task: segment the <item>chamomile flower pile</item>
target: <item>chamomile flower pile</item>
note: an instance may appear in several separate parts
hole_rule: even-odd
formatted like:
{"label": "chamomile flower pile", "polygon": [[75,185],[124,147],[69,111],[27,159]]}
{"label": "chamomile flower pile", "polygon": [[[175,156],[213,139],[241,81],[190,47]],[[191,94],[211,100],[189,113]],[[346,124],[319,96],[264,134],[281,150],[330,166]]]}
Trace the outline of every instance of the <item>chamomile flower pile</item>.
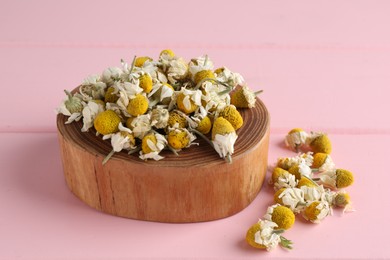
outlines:
{"label": "chamomile flower pile", "polygon": [[336,168],[335,164],[330,155],[332,148],[330,139],[326,134],[317,132],[307,133],[301,129],[297,128],[292,130],[285,136],[285,142],[287,147],[294,151],[299,152],[298,156],[291,157],[279,158],[275,166],[272,167],[272,173],[269,182],[273,187],[275,191],[274,198],[274,205],[270,206],[262,219],[247,230],[246,241],[253,247],[271,250],[279,245],[285,248],[291,249],[292,242],[282,236],[283,232],[292,227],[295,221],[295,216],[301,214],[309,223],[319,223],[332,214],[332,209],[336,207],[343,208],[343,212],[353,211],[351,204],[350,196],[345,189],[354,183],[354,177],[352,172],[344,169]]}
{"label": "chamomile flower pile", "polygon": [[106,163],[114,153],[125,150],[129,153],[139,153],[139,158],[146,160],[150,159],[159,160],[163,158],[161,151],[168,149],[177,154],[182,150],[196,144],[197,137],[202,137],[213,147],[220,157],[229,162],[234,151],[234,145],[238,137],[236,132],[243,124],[243,119],[237,108],[254,108],[256,101],[256,94],[247,87],[242,76],[224,67],[214,69],[214,65],[207,55],[192,59],[188,62],[174,54],[173,50],[163,50],[156,61],[146,56],[134,57],[130,65],[122,60],[120,67],[110,67],[104,70],[102,74],[90,76],[72,93],[66,90],[66,97],[56,112],[68,116],[66,124],[82,120],[81,132],[96,131],[97,135],[103,135],[102,140],[111,140],[112,150],[102,163]]}

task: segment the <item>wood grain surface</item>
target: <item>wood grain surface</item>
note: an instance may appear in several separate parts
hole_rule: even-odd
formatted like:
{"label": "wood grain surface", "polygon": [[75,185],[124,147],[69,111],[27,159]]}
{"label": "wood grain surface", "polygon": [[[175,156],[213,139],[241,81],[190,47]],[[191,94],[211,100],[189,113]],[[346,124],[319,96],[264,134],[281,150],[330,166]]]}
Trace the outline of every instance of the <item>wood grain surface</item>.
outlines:
{"label": "wood grain surface", "polygon": [[116,153],[104,166],[101,162],[111,150],[110,140],[103,141],[93,129],[86,133],[81,132],[82,122],[76,122],[66,125],[66,117],[62,115],[57,115],[57,127],[65,178],[68,186],[75,195],[91,207],[113,215],[134,219],[163,222],[172,222],[176,223],[209,221],[230,216],[240,211],[251,203],[260,191],[266,173],[267,165],[270,120],[268,112],[264,104],[258,98],[255,108],[240,110],[244,121],[243,127],[237,131],[238,136],[233,157],[233,163],[229,164],[219,157],[212,147],[199,137],[196,141],[200,143],[184,150],[177,156],[168,150],[161,153],[165,158],[159,161],[143,161],[138,158],[138,154],[130,155],[125,152]]}

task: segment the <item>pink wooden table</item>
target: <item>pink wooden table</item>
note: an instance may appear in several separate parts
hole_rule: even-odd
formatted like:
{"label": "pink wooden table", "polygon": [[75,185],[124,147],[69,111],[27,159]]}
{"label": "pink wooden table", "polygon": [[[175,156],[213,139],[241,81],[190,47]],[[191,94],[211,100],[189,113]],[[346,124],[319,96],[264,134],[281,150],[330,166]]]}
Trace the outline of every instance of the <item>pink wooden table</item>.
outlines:
{"label": "pink wooden table", "polygon": [[[0,69],[1,81],[0,126],[0,259],[122,259],[141,258],[172,259],[368,259],[376,258],[390,259],[390,248],[388,244],[390,196],[388,167],[390,140],[389,100],[390,72],[390,1],[242,1],[238,4],[229,4],[225,1],[199,1],[187,4],[182,1],[43,1],[20,1],[2,0],[0,4]],[[339,211],[319,225],[308,224],[298,219],[295,226],[285,236],[294,241],[294,250],[288,251],[278,248],[271,252],[252,249],[243,241],[247,228],[261,217],[272,202],[273,191],[266,184],[252,205],[235,215],[218,221],[189,224],[168,224],[138,221],[110,216],[93,210],[74,197],[67,188],[63,176],[56,131],[54,110],[63,97],[62,89],[72,89],[90,74],[99,73],[108,66],[118,65],[121,58],[129,60],[135,55],[157,56],[160,50],[170,48],[187,59],[207,53],[219,65],[224,65],[242,74],[253,90],[265,89],[261,97],[271,113],[271,136],[269,152],[269,164],[274,163],[277,157],[294,155],[281,145],[285,133],[294,127],[327,132],[333,142],[334,150],[332,156],[338,166],[355,172],[355,184],[349,189],[356,212],[344,215]]]}

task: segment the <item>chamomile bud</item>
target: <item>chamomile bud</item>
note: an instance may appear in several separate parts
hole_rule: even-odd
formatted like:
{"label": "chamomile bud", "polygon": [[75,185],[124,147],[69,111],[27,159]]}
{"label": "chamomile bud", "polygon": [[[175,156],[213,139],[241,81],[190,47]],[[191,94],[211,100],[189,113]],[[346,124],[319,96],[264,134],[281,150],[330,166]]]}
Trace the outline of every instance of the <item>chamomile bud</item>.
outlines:
{"label": "chamomile bud", "polygon": [[271,177],[272,183],[275,183],[278,179],[279,177],[283,175],[290,174],[289,172],[279,167],[275,167],[272,172],[272,176]]}
{"label": "chamomile bud", "polygon": [[311,187],[316,187],[318,186],[314,181],[309,178],[305,176],[301,176],[301,178],[298,183],[297,186],[297,188],[300,188],[304,186]]}
{"label": "chamomile bud", "polygon": [[139,86],[143,89],[145,93],[150,93],[153,87],[153,83],[152,79],[150,75],[146,73],[143,73],[139,78]]}
{"label": "chamomile bud", "polygon": [[237,130],[242,127],[243,123],[243,119],[241,115],[234,105],[227,105],[223,110],[219,112],[218,116],[221,117],[222,117],[229,121],[234,128],[236,130]]}
{"label": "chamomile bud", "polygon": [[274,197],[274,201],[291,209],[294,213],[298,213],[303,209],[306,204],[304,198],[304,193],[301,189],[297,188],[283,188],[275,192]]}
{"label": "chamomile bud", "polygon": [[353,173],[347,170],[343,169],[336,169],[328,171],[327,171],[321,174],[319,178],[320,178],[320,180],[324,185],[334,189],[338,189],[345,188],[353,184],[354,181],[354,177]]}
{"label": "chamomile bud", "polygon": [[349,194],[344,191],[343,191],[335,194],[333,202],[333,205],[344,208],[351,203]]}
{"label": "chamomile bud", "polygon": [[308,220],[313,223],[319,223],[327,216],[331,214],[331,210],[328,202],[322,201],[315,201],[310,204],[310,205],[306,207],[303,213],[304,218]]}
{"label": "chamomile bud", "polygon": [[71,114],[77,113],[81,113],[83,109],[83,103],[81,99],[73,95],[68,91],[64,90],[67,95],[67,100],[63,102],[66,108],[70,113]]}
{"label": "chamomile bud", "polygon": [[312,172],[310,167],[304,163],[298,163],[300,164],[296,164],[289,168],[288,171],[295,176],[297,180],[299,180],[303,177],[301,176],[311,176]]}
{"label": "chamomile bud", "polygon": [[182,92],[178,94],[176,102],[178,109],[182,111],[183,113],[188,114],[189,114],[195,111],[198,107],[189,95],[184,94],[183,92]]}
{"label": "chamomile bud", "polygon": [[94,120],[94,126],[97,132],[103,135],[106,135],[114,133],[118,131],[119,130],[118,126],[121,121],[121,119],[114,111],[110,110],[106,110],[98,114]]}
{"label": "chamomile bud", "polygon": [[329,138],[326,134],[322,133],[314,133],[308,138],[308,142],[311,149],[314,153],[323,153],[330,154],[332,150],[332,147],[331,142]]}
{"label": "chamomile bud", "polygon": [[237,90],[231,93],[231,104],[239,108],[251,108],[255,107],[256,99],[256,94],[250,90],[246,85],[243,86]]}
{"label": "chamomile bud", "polygon": [[212,142],[215,150],[217,151],[221,158],[228,158],[229,162],[231,162],[229,158],[234,152],[234,144],[238,137],[235,131],[233,126],[230,123],[230,122],[222,117],[218,117],[214,122],[212,130]]}
{"label": "chamomile bud", "polygon": [[143,57],[137,57],[135,60],[134,66],[139,67],[143,67],[144,63],[147,61],[152,61],[152,58],[145,56],[141,56]]}
{"label": "chamomile bud", "polygon": [[319,172],[327,171],[331,170],[335,168],[335,165],[330,155],[325,153],[317,153],[313,155],[313,161],[312,168],[317,168]]}
{"label": "chamomile bud", "polygon": [[213,71],[209,70],[202,70],[198,72],[197,72],[194,77],[194,82],[196,86],[199,82],[200,82],[206,79],[215,79],[215,76]]}
{"label": "chamomile bud", "polygon": [[150,134],[146,134],[142,139],[142,143],[141,146],[142,150],[140,152],[140,159],[146,160],[150,159],[159,160],[164,158],[158,154],[165,148],[167,144],[167,139],[166,141],[165,137],[160,134],[156,133],[148,133]]}
{"label": "chamomile bud", "polygon": [[308,135],[305,131],[300,128],[295,128],[291,130],[288,133],[285,138],[285,142],[286,146],[294,151],[299,151],[299,150],[306,142]]}
{"label": "chamomile bud", "polygon": [[117,90],[114,86],[110,86],[107,90],[104,97],[104,102],[115,103],[119,98],[118,94],[117,96],[118,91]]}
{"label": "chamomile bud", "polygon": [[159,107],[157,107],[153,109],[152,110],[150,114],[151,114],[151,125],[157,128],[157,129],[161,129],[167,127],[169,118],[169,113],[167,109]]}
{"label": "chamomile bud", "polygon": [[137,94],[134,98],[130,99],[127,108],[127,112],[132,116],[136,116],[145,114],[147,112],[148,108],[149,101],[148,101],[147,97],[141,94]]}
{"label": "chamomile bud", "polygon": [[275,229],[281,229],[286,230],[292,227],[295,221],[295,216],[292,210],[287,207],[277,204],[272,206],[268,207],[267,212],[264,217],[264,219],[271,221],[272,221],[277,224],[277,228],[276,226]]}

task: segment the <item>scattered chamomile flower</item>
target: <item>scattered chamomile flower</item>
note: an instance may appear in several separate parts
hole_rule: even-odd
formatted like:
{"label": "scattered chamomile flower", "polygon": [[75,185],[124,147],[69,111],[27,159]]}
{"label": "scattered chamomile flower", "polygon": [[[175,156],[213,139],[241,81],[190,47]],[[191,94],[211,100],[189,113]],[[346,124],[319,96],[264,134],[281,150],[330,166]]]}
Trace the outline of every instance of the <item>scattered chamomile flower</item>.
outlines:
{"label": "scattered chamomile flower", "polygon": [[152,77],[148,74],[147,73],[143,73],[139,78],[139,86],[143,89],[145,93],[150,93],[152,89],[153,85]]}
{"label": "scattered chamomile flower", "polygon": [[168,82],[171,84],[175,84],[187,78],[188,74],[188,67],[187,63],[184,59],[174,57],[170,62],[169,66],[167,70],[167,74]]}
{"label": "scattered chamomile flower", "polygon": [[197,126],[196,129],[197,130],[201,133],[204,134],[208,134],[210,131],[212,127],[212,123],[210,117],[206,116],[199,121]]}
{"label": "scattered chamomile flower", "polygon": [[244,78],[239,73],[235,73],[229,70],[229,69],[225,67],[221,67],[213,71],[216,76],[216,79],[221,82],[224,82],[234,88],[239,85],[242,85],[244,82]]}
{"label": "scattered chamomile flower", "polygon": [[345,191],[338,191],[340,192],[335,193],[332,201],[332,205],[335,205],[333,206],[344,208],[343,213],[346,212],[350,212],[354,211],[349,194]]}
{"label": "scattered chamomile flower", "polygon": [[300,128],[295,128],[291,130],[288,133],[285,138],[285,142],[286,146],[294,151],[299,151],[302,146],[306,144],[306,141],[308,137],[308,135],[305,131]]}
{"label": "scattered chamomile flower", "polygon": [[200,105],[201,107],[201,98],[202,94],[200,90],[192,90],[184,88],[182,88],[177,94],[176,100],[177,108],[184,113],[187,114],[193,113]]}
{"label": "scattered chamomile flower", "polygon": [[332,159],[330,155],[325,153],[315,153],[313,157],[313,162],[312,167],[318,169],[319,172],[329,171],[335,169],[335,164]]}
{"label": "scattered chamomile flower", "polygon": [[279,244],[286,248],[291,249],[292,242],[288,240],[281,236],[279,232],[275,232],[275,227],[277,227],[277,224],[271,221],[267,220],[259,220],[259,222],[251,226],[248,230],[246,234],[246,239],[247,243],[253,247],[261,249],[265,249],[269,251],[275,248]]}
{"label": "scattered chamomile flower", "polygon": [[169,146],[176,150],[180,150],[184,148],[189,147],[196,138],[196,137],[185,128],[172,128],[168,133],[167,139]]}
{"label": "scattered chamomile flower", "polygon": [[93,99],[102,99],[104,96],[106,89],[107,85],[102,80],[100,75],[90,75],[82,82],[79,88],[79,93],[78,93],[85,102],[89,101]]}
{"label": "scattered chamomile flower", "polygon": [[353,173],[347,170],[343,169],[332,169],[334,170],[327,171],[320,174],[319,180],[326,186],[334,189],[338,189],[345,188],[353,184],[354,180],[354,178]]}
{"label": "scattered chamomile flower", "polygon": [[294,213],[298,213],[302,211],[305,207],[306,204],[304,198],[304,193],[301,189],[297,188],[283,188],[281,189],[275,193],[274,198],[275,203],[278,203],[287,207],[291,209]]}
{"label": "scattered chamomile flower", "polygon": [[206,80],[211,80],[215,79],[215,75],[214,75],[213,71],[209,70],[203,70],[198,72],[197,72],[194,77],[194,81],[195,85],[199,85],[198,84],[205,81]]}
{"label": "scattered chamomile flower", "polygon": [[172,128],[186,128],[188,124],[186,117],[178,111],[177,111],[174,110],[169,113],[168,126]]}
{"label": "scattered chamomile flower", "polygon": [[242,127],[243,123],[243,119],[241,115],[234,105],[228,105],[221,111],[218,114],[219,117],[222,117],[229,121],[234,128],[236,130],[237,130]]}
{"label": "scattered chamomile flower", "polygon": [[303,153],[298,155],[294,157],[289,157],[279,158],[277,161],[277,166],[283,169],[287,170],[293,166],[299,164],[303,163],[310,167],[312,165],[313,161],[313,157],[312,152],[307,152],[309,153]]}
{"label": "scattered chamomile flower", "polygon": [[166,49],[161,51],[159,56],[161,57],[163,56],[167,56],[171,58],[175,57],[175,53],[170,49]]}
{"label": "scattered chamomile flower", "polygon": [[110,86],[115,83],[113,82],[119,81],[123,73],[122,69],[117,67],[110,67],[106,69],[105,69],[102,74],[102,81],[108,86]]}
{"label": "scattered chamomile flower", "polygon": [[252,92],[248,87],[244,85],[237,90],[231,93],[231,104],[236,106],[238,108],[251,108],[255,107],[256,99],[256,94],[260,92]]}
{"label": "scattered chamomile flower", "polygon": [[130,129],[131,129],[135,137],[141,139],[151,130],[152,130],[151,119],[151,115],[149,114],[143,114],[145,115],[140,115],[136,117],[132,117],[127,119],[126,122],[126,126]]}
{"label": "scattered chamomile flower", "polygon": [[107,103],[107,102],[112,103],[116,103],[119,98],[118,93],[118,89],[113,86],[110,86],[107,90],[104,97],[104,102]]}
{"label": "scattered chamomile flower", "polygon": [[132,116],[136,116],[144,114],[147,112],[149,103],[148,99],[145,95],[141,94],[137,94],[134,98],[130,99],[127,108],[127,112]]}
{"label": "scattered chamomile flower", "polygon": [[82,111],[85,105],[85,101],[84,103],[80,98],[73,95],[68,91],[64,90],[67,96],[56,110],[57,114],[62,114],[69,117],[67,121],[64,123],[67,124],[71,123],[74,121],[78,121],[81,119],[82,115]]}
{"label": "scattered chamomile flower", "polygon": [[303,186],[312,187],[317,187],[318,185],[317,183],[312,180],[312,179],[307,176],[301,176],[301,179],[298,181],[297,188],[302,188]]}
{"label": "scattered chamomile flower", "polygon": [[231,156],[234,152],[234,144],[238,137],[233,127],[230,122],[222,117],[218,117],[214,122],[212,130],[212,141],[214,149],[217,151],[221,158],[224,158],[231,162]]}
{"label": "scattered chamomile flower", "polygon": [[104,165],[112,156],[115,152],[119,152],[123,150],[136,149],[135,142],[135,138],[130,129],[123,126],[120,122],[118,127],[119,131],[113,134],[103,135],[103,140],[111,139],[111,144],[113,148],[113,149],[106,157],[103,161]]}
{"label": "scattered chamomile flower", "polygon": [[318,152],[329,154],[331,153],[332,149],[331,141],[327,135],[323,133],[315,132],[316,133],[312,133],[307,139],[307,142],[309,146],[314,153],[320,153]]}
{"label": "scattered chamomile flower", "polygon": [[160,160],[164,158],[158,154],[166,147],[167,143],[167,141],[163,135],[156,133],[153,132],[146,135],[142,138],[142,149],[140,152],[139,158],[143,160],[152,159],[156,160]]}
{"label": "scattered chamomile flower", "polygon": [[332,192],[329,190],[325,190],[323,186],[316,186],[314,187],[305,185],[305,186],[300,187],[304,194],[304,199],[307,204],[309,204],[314,201],[322,201],[330,202],[332,201],[328,199],[332,197],[332,194],[329,195],[331,196],[327,196],[327,192],[328,193]]}
{"label": "scattered chamomile flower", "polygon": [[302,162],[294,165],[288,169],[288,173],[289,172],[295,176],[297,180],[299,180],[303,177],[301,176],[306,176],[311,177],[312,173],[312,171],[311,169],[306,163]]}
{"label": "scattered chamomile flower", "polygon": [[94,126],[97,132],[103,135],[106,135],[114,133],[118,131],[119,130],[118,126],[121,121],[121,119],[114,111],[110,110],[105,110],[97,115],[94,121]]}
{"label": "scattered chamomile flower", "polygon": [[319,223],[327,216],[331,214],[331,209],[328,202],[322,201],[315,201],[308,205],[303,212],[303,217],[313,223]]}
{"label": "scattered chamomile flower", "polygon": [[297,181],[294,175],[287,172],[288,173],[283,172],[282,174],[278,176],[277,180],[273,183],[275,191],[276,190],[278,190],[282,188],[293,188],[297,186]]}
{"label": "scattered chamomile flower", "polygon": [[215,77],[213,71],[214,66],[213,62],[209,59],[208,55],[204,55],[197,58],[191,60],[189,64],[189,71],[192,77],[192,80],[194,80],[196,85],[198,82],[195,81],[195,75],[199,72],[202,71],[210,71],[212,72],[214,77]]}
{"label": "scattered chamomile flower", "polygon": [[266,214],[264,215],[264,219],[267,220],[271,221],[277,224],[277,228],[276,226],[275,229],[281,229],[286,230],[291,228],[295,222],[295,216],[293,211],[289,208],[285,206],[277,204],[268,207]]}

